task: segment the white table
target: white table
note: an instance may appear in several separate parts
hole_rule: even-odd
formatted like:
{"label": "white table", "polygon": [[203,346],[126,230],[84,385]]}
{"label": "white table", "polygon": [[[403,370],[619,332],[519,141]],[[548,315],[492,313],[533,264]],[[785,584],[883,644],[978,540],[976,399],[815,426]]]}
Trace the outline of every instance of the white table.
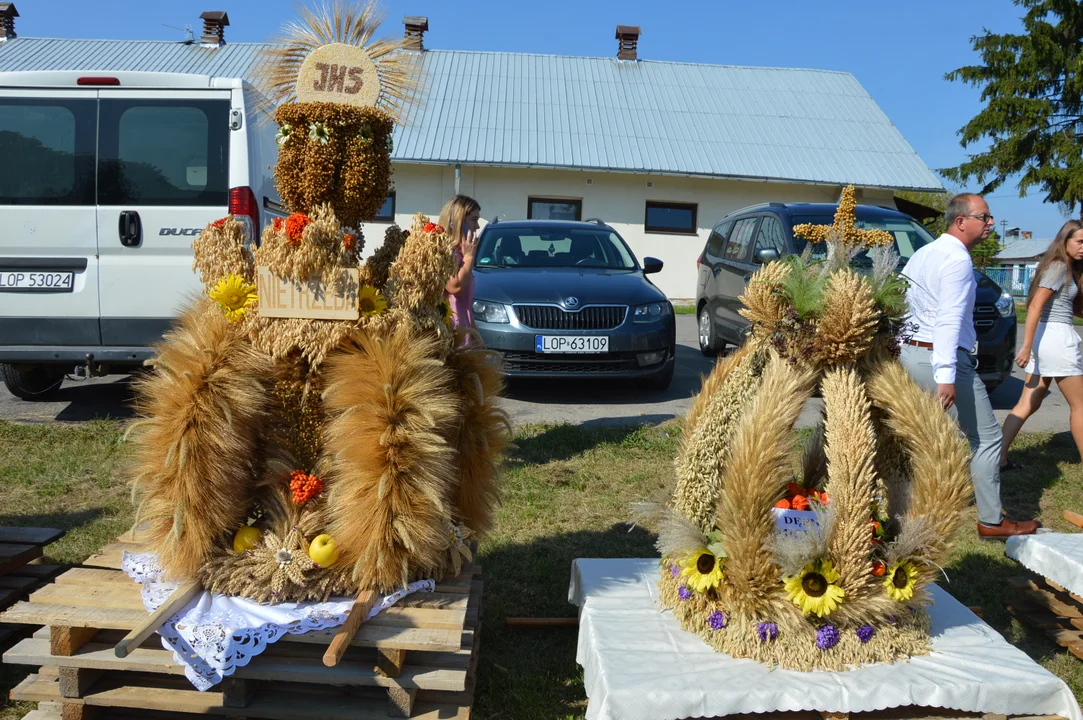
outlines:
{"label": "white table", "polygon": [[1007,540],[1005,546],[1006,555],[1016,560],[1030,570],[1052,581],[1076,595],[1083,596],[1083,533],[1040,533],[1032,535],[1012,537]]}
{"label": "white table", "polygon": [[696,636],[682,630],[670,612],[660,612],[657,603],[657,559],[579,559],[573,562],[568,600],[580,608],[577,660],[584,670],[588,720],[672,720],[719,717],[731,714],[788,711],[860,712],[912,705],[1008,715],[1059,715],[1070,720],[1083,720],[1078,703],[1065,683],[1026,656],[939,587],[931,587],[933,654],[902,663],[865,666],[849,672],[800,672],[768,668],[752,660],[738,660],[714,650]]}

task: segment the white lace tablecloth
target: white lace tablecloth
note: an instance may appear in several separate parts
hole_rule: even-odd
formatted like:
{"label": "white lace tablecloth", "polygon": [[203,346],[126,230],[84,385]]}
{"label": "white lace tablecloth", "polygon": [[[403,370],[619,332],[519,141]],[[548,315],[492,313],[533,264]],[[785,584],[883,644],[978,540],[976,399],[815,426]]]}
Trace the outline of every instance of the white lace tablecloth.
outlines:
{"label": "white lace tablecloth", "polygon": [[1067,685],[1012,645],[939,587],[931,587],[933,654],[902,663],[864,666],[849,672],[799,672],[780,669],[772,670],[752,660],[739,660],[715,651],[695,635],[682,630],[670,612],[660,612],[657,605],[658,559],[580,559],[573,562],[568,600],[580,608],[577,660],[584,670],[588,720],[668,720],[785,711],[865,712],[910,705],[946,708],[971,712],[1032,715],[1055,714],[1073,720],[1083,720],[1079,706]]}
{"label": "white lace tablecloth", "polygon": [[[324,631],[329,635],[344,622],[354,602],[355,598],[333,598],[325,602],[262,604],[241,598],[229,597],[204,591],[167,620],[158,630],[164,648],[173,652],[175,662],[184,666],[186,678],[200,691],[206,691],[260,654],[270,645],[285,635]],[[152,612],[168,599],[178,585],[162,580],[162,571],[155,554],[135,554],[124,552],[121,568],[142,585],[142,599],[148,612]],[[413,592],[434,592],[434,580],[420,580],[393,594],[385,596],[373,607],[366,621]]]}
{"label": "white lace tablecloth", "polygon": [[1010,537],[1005,544],[1006,555],[1016,560],[1029,569],[1078,595],[1083,596],[1083,533],[1040,533],[1035,535]]}

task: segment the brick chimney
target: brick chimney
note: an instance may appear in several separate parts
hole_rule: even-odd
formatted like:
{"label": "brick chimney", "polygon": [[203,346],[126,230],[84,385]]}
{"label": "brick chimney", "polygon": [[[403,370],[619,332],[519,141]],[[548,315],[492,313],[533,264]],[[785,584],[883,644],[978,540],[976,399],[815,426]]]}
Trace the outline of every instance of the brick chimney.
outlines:
{"label": "brick chimney", "polygon": [[637,60],[637,45],[641,30],[639,26],[618,25],[616,29],[616,37],[619,41],[618,54],[618,59],[625,60]]}
{"label": "brick chimney", "polygon": [[405,47],[410,50],[423,51],[423,35],[429,29],[427,17],[419,16],[408,16],[404,18],[405,32]]}
{"label": "brick chimney", "polygon": [[19,16],[14,3],[6,2],[0,2],[0,42],[16,38],[15,25],[15,18]]}
{"label": "brick chimney", "polygon": [[204,22],[203,31],[200,41],[201,46],[215,48],[219,47],[225,43],[224,36],[224,28],[230,24],[226,11],[206,11],[199,16]]}

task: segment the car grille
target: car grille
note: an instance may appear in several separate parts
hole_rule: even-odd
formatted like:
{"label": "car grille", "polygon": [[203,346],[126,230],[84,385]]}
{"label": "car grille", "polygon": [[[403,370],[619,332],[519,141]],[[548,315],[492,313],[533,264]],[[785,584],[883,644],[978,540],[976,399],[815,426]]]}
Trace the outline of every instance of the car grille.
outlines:
{"label": "car grille", "polygon": [[623,323],[627,312],[627,306],[593,306],[585,307],[576,312],[568,312],[559,307],[546,305],[515,305],[514,310],[520,322],[525,326],[536,329],[557,330],[607,330],[615,328]]}
{"label": "car grille", "polygon": [[975,306],[974,313],[974,321],[975,327],[979,332],[991,328],[995,325],[998,312],[994,304],[981,304]]}
{"label": "car grille", "polygon": [[599,374],[637,370],[639,367],[634,353],[610,353],[595,355],[577,355],[572,358],[565,356],[559,358],[539,353],[519,351],[502,351],[505,372],[538,373],[595,373]]}

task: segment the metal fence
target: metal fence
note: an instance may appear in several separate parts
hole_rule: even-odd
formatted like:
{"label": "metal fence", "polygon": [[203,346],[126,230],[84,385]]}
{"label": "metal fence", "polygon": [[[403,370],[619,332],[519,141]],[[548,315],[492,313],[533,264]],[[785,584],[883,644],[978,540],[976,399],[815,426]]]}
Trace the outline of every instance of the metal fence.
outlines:
{"label": "metal fence", "polygon": [[1017,301],[1025,299],[1030,286],[1034,268],[1027,266],[1014,266],[1010,267],[989,267],[984,271],[985,275],[995,282],[1004,290],[1010,292]]}

